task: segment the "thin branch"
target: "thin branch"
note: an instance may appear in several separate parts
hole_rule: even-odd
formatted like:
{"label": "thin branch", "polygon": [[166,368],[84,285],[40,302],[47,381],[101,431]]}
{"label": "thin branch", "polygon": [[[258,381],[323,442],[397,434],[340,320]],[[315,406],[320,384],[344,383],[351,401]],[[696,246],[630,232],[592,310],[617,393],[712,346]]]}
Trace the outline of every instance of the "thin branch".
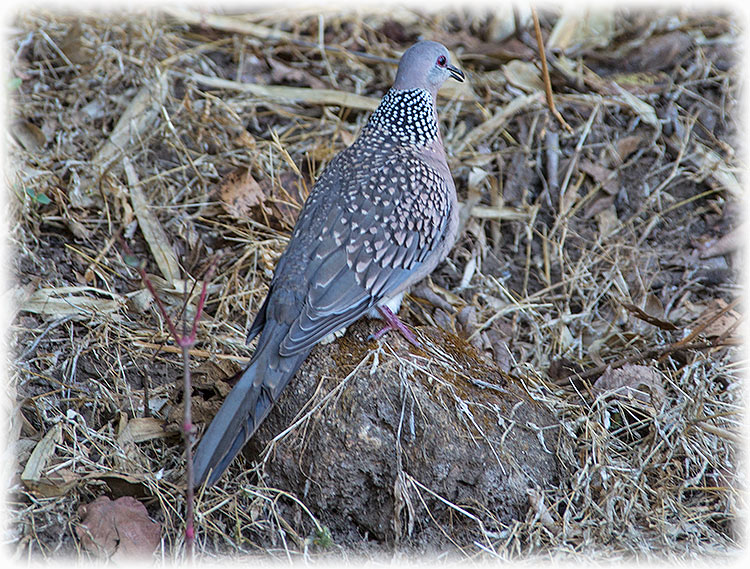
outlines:
{"label": "thin branch", "polygon": [[707,341],[688,343],[686,344],[680,341],[665,346],[652,348],[642,352],[618,359],[614,361],[600,365],[581,373],[575,373],[568,377],[574,377],[580,380],[587,379],[600,375],[608,369],[617,369],[625,365],[644,361],[656,357],[660,360],[672,353],[681,350],[699,350],[715,348],[725,345],[731,345],[731,343],[723,343]]}
{"label": "thin branch", "polygon": [[[191,563],[194,559],[194,543],[195,537],[194,514],[194,481],[192,447],[194,428],[192,421],[191,399],[192,385],[190,367],[190,351],[196,342],[197,328],[205,303],[207,292],[207,286],[213,275],[219,258],[214,258],[204,276],[200,296],[190,332],[181,334],[177,330],[162,301],[158,295],[146,271],[144,261],[136,262],[125,240],[120,240],[129,258],[125,261],[137,268],[142,280],[155,300],[159,310],[166,322],[175,341],[181,349],[183,359],[184,387],[184,402],[183,435],[185,448],[186,466],[186,502],[185,545],[187,558]],[[183,332],[186,332],[186,323],[183,319]]]}
{"label": "thin branch", "polygon": [[533,6],[531,9],[538,49],[541,61],[542,71],[542,76],[545,88],[545,93],[547,104],[552,114],[569,133],[573,133],[573,129],[570,127],[556,108],[554,102],[550,78],[547,64],[545,50],[539,21],[536,10]]}

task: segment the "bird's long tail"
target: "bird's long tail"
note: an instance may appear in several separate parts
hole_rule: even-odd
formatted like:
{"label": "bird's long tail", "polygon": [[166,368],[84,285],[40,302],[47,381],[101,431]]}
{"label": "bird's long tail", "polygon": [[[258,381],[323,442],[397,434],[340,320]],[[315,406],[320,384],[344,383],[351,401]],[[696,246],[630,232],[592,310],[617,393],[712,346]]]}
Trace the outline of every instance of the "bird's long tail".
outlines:
{"label": "bird's long tail", "polygon": [[194,482],[196,487],[202,484],[206,479],[209,486],[214,484],[263,421],[287,384],[308,354],[309,350],[286,357],[279,356],[278,347],[289,328],[281,325],[271,326],[267,325],[262,333],[255,353],[248,367],[225,400],[198,444],[194,457]]}

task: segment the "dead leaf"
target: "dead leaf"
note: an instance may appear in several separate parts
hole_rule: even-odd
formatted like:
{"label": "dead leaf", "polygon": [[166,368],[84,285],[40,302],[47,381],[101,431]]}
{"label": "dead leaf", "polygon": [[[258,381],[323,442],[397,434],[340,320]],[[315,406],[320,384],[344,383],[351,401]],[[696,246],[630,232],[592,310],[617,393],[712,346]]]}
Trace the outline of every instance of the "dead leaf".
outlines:
{"label": "dead leaf", "polygon": [[[142,139],[146,130],[150,128],[159,116],[161,106],[169,91],[167,73],[161,73],[149,83],[144,84],[123,112],[108,139],[101,147],[90,161],[91,165],[104,172],[115,158],[126,155],[133,144],[137,141]],[[90,188],[99,188],[99,183],[92,183]]]}
{"label": "dead leaf", "polygon": [[488,36],[489,42],[476,40],[480,39],[474,36],[474,40],[478,43],[487,47],[495,45],[495,42],[500,42],[507,39],[506,44],[514,40],[518,44],[522,43],[511,36],[518,34],[516,26],[525,29],[531,18],[531,7],[525,4],[497,3],[489,14],[490,18],[488,24]]}
{"label": "dead leaf", "polygon": [[258,183],[252,176],[247,167],[240,167],[227,175],[219,188],[219,194],[222,206],[229,214],[238,219],[247,219],[253,217],[253,208],[261,206],[265,200],[265,196],[263,191]]}
{"label": "dead leaf", "polygon": [[627,68],[633,70],[645,70],[652,71],[670,69],[678,62],[690,56],[690,51],[693,45],[694,41],[688,33],[676,30],[662,35],[649,37],[643,44],[626,56],[624,62]]}
{"label": "dead leaf", "polygon": [[557,20],[554,27],[550,33],[546,43],[547,50],[558,49],[566,53],[569,49],[576,50],[609,45],[611,40],[615,33],[615,13],[611,11],[582,8],[571,4],[564,8],[562,14]]}
{"label": "dead leaf", "polygon": [[269,58],[268,62],[271,67],[271,77],[274,83],[280,83],[285,82],[298,85],[302,84],[313,88],[320,89],[326,88],[326,84],[321,80],[304,69],[295,68],[273,58]]}
{"label": "dead leaf", "polygon": [[647,366],[627,364],[618,369],[608,368],[597,380],[592,387],[593,394],[597,397],[610,395],[619,400],[637,404],[641,408],[645,405],[650,405],[652,412],[659,409],[666,396],[666,392],[662,384],[661,378],[655,370]]}
{"label": "dead leaf", "polygon": [[589,358],[598,366],[603,367],[605,366],[605,362],[601,354],[602,349],[608,344],[608,338],[605,336],[600,336],[595,338],[588,347],[587,352]]}
{"label": "dead leaf", "polygon": [[147,198],[132,162],[125,156],[122,160],[128,181],[130,197],[140,230],[162,274],[167,281],[172,283],[180,278],[180,266],[166,231],[152,209],[152,205]]}
{"label": "dead leaf", "polygon": [[36,445],[29,458],[21,475],[22,482],[32,491],[36,489],[44,475],[48,463],[50,459],[54,454],[56,445],[62,443],[62,427],[60,423],[56,423]]}
{"label": "dead leaf", "polygon": [[202,29],[210,27],[220,30],[243,34],[263,39],[286,39],[290,40],[294,39],[294,34],[277,29],[277,26],[267,27],[249,22],[245,18],[235,15],[211,14],[205,10],[165,5],[161,7],[164,12],[178,22],[198,26]]}
{"label": "dead leaf", "polygon": [[528,61],[512,60],[501,67],[507,81],[511,84],[523,90],[528,93],[532,93],[544,90],[544,85],[541,76],[540,70],[532,63]]}
{"label": "dead leaf", "polygon": [[34,313],[59,317],[66,316],[71,316],[75,318],[89,318],[92,313],[104,314],[115,312],[126,305],[126,300],[118,295],[104,290],[86,286],[71,287],[45,288],[38,289],[21,305],[20,310]]}
{"label": "dead leaf", "polygon": [[416,38],[413,30],[407,31],[403,23],[400,22],[391,18],[387,18],[380,26],[380,33],[381,33],[395,44],[400,44],[413,43]]}
{"label": "dead leaf", "polygon": [[518,211],[518,210],[508,206],[499,205],[495,206],[476,205],[471,206],[469,215],[476,218],[483,219],[506,220],[524,220],[529,218],[530,214],[524,211]]}
{"label": "dead leaf", "polygon": [[247,149],[250,153],[254,153],[257,147],[257,143],[254,137],[248,131],[243,129],[237,135],[233,140],[234,144],[238,147]]}
{"label": "dead leaf", "polygon": [[[85,240],[90,239],[91,232],[65,207],[64,212],[63,220],[74,235],[80,239]],[[78,282],[85,282],[81,278]]]}
{"label": "dead leaf", "polygon": [[476,306],[468,305],[460,309],[456,316],[456,320],[460,325],[459,335],[465,339],[469,338],[478,327],[477,314]]}
{"label": "dead leaf", "polygon": [[0,302],[3,306],[12,307],[13,311],[10,316],[10,320],[14,320],[18,312],[24,309],[23,308],[31,298],[39,285],[41,281],[41,276],[37,276],[25,285],[6,289],[4,292],[0,293]]}
{"label": "dead leaf", "polygon": [[60,50],[64,53],[68,60],[74,64],[92,64],[94,55],[90,47],[84,44],[83,40],[84,36],[80,22],[75,21],[68,32],[64,36],[60,45]]}
{"label": "dead leaf", "polygon": [[[140,443],[159,438],[170,436],[165,430],[165,421],[152,417],[137,417],[129,420],[123,430],[118,437],[118,441],[121,436],[125,436],[134,443]],[[125,432],[129,433],[126,436]]]}
{"label": "dead leaf", "polygon": [[582,216],[584,219],[588,219],[611,207],[614,203],[614,196],[608,195],[602,195],[602,197],[592,199],[585,207]]}
{"label": "dead leaf", "polygon": [[536,57],[537,52],[515,37],[509,37],[500,44],[481,42],[477,42],[477,48],[470,53],[480,53],[501,61],[508,61],[515,59],[528,61]]}
{"label": "dead leaf", "polygon": [[543,100],[543,92],[535,92],[527,95],[516,97],[509,102],[505,107],[501,107],[493,116],[476,126],[465,135],[455,152],[459,152],[465,148],[474,144],[482,141],[489,136],[496,135],[511,118],[522,111],[526,111],[539,105]]}
{"label": "dead leaf", "polygon": [[578,164],[578,168],[590,176],[601,185],[602,189],[610,195],[613,196],[619,192],[619,185],[615,176],[615,172],[599,164],[587,159],[581,159]]}
{"label": "dead leaf", "polygon": [[255,219],[275,229],[289,230],[293,227],[306,196],[306,183],[296,173],[287,171],[281,174],[275,179],[265,178],[257,182],[246,168],[242,167],[229,174],[219,188],[220,200],[224,208],[229,214],[238,219]]}
{"label": "dead leaf", "polygon": [[149,484],[143,477],[143,473],[132,475],[108,471],[106,472],[93,472],[83,477],[82,481],[96,481],[97,484],[102,483],[106,484],[109,495],[116,498],[126,496],[145,499],[152,496]]}
{"label": "dead leaf", "polygon": [[701,315],[692,323],[691,328],[696,329],[702,326],[707,322],[712,321],[702,330],[702,334],[709,338],[723,336],[738,326],[742,315],[732,309],[724,311],[724,314],[718,315],[721,311],[725,310],[728,305],[723,299],[717,298],[710,302]]}
{"label": "dead leaf", "polygon": [[51,460],[54,456],[57,445],[62,444],[62,427],[61,423],[56,423],[36,445],[32,451],[21,475],[22,482],[29,490],[38,496],[47,498],[65,495],[68,490],[78,482],[79,478],[75,473],[68,469],[57,468],[52,472],[48,472]]}
{"label": "dead leaf", "polygon": [[11,128],[11,133],[20,144],[30,153],[39,153],[46,145],[47,139],[42,129],[37,126],[29,120],[19,119],[12,123]]}
{"label": "dead leaf", "polygon": [[[629,303],[623,303],[622,306],[641,320],[665,330],[673,331],[678,329],[676,325],[660,317]],[[661,315],[663,316],[663,307]]]}
{"label": "dead leaf", "polygon": [[551,361],[547,373],[551,380],[556,384],[561,385],[575,382],[576,388],[581,388],[582,382],[577,380],[577,377],[583,372],[583,368],[578,364],[564,357],[559,357]]}
{"label": "dead leaf", "polygon": [[644,122],[652,126],[656,129],[657,133],[661,133],[661,123],[657,115],[655,108],[651,105],[625,89],[617,83],[612,84],[618,94],[612,98],[618,100],[633,111]]}
{"label": "dead leaf", "polygon": [[510,339],[510,335],[504,335],[493,327],[486,330],[485,332],[492,353],[493,359],[498,368],[507,373],[510,373],[513,366],[513,357],[508,346]]}
{"label": "dead leaf", "polygon": [[672,80],[666,73],[660,72],[641,72],[637,73],[619,73],[607,76],[605,81],[601,86],[599,92],[605,95],[613,95],[617,94],[617,89],[613,87],[614,84],[623,89],[637,96],[645,96],[666,91],[672,84]]}
{"label": "dead leaf", "polygon": [[736,167],[731,166],[723,157],[693,137],[691,140],[693,143],[694,152],[688,154],[687,158],[700,170],[696,173],[699,181],[708,176],[712,177],[716,182],[735,197],[740,199],[744,198],[744,188],[739,182],[735,174]]}
{"label": "dead leaf", "polygon": [[614,205],[610,205],[595,215],[600,235],[603,240],[614,232],[620,225]]}
{"label": "dead leaf", "polygon": [[115,468],[122,472],[137,474],[147,467],[147,461],[136,444],[157,438],[172,436],[165,429],[165,421],[150,417],[128,419],[126,413],[121,413],[118,428],[117,443],[121,453],[117,453],[114,457]]}
{"label": "dead leaf", "polygon": [[[192,373],[192,419],[194,424],[208,424],[217,413],[224,400],[239,378],[244,367],[234,362],[226,360],[209,361],[202,362]],[[167,429],[172,433],[182,433],[182,427],[184,420],[184,392],[176,389],[171,396],[167,420]]]}
{"label": "dead leaf", "polygon": [[616,150],[620,163],[624,163],[630,155],[634,153],[641,145],[644,140],[644,137],[637,135],[631,135],[619,139],[616,143]]}
{"label": "dead leaf", "polygon": [[134,557],[149,557],[155,552],[160,542],[161,533],[160,526],[149,518],[146,508],[142,503],[130,496],[123,496],[112,502],[107,496],[100,496],[94,502],[78,507],[78,514],[82,521],[81,525],[76,526],[76,532],[84,548],[95,556],[123,562]]}
{"label": "dead leaf", "polygon": [[50,498],[64,496],[75,486],[80,482],[80,476],[69,468],[60,468],[52,472],[33,482],[28,482],[27,486],[35,495],[46,498]]}
{"label": "dead leaf", "polygon": [[527,488],[526,492],[528,496],[530,504],[536,514],[536,518],[547,528],[556,534],[560,532],[560,528],[556,526],[554,519],[551,514],[549,509],[545,503],[544,499],[544,495],[542,491],[536,488]]}

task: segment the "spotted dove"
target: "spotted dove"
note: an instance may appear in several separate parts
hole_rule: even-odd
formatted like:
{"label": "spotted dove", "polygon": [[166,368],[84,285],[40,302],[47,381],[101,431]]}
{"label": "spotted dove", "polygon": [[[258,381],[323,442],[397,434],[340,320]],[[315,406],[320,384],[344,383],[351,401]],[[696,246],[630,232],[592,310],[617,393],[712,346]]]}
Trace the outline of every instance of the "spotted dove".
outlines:
{"label": "spotted dove", "polygon": [[268,414],[280,394],[317,342],[365,315],[383,318],[388,325],[381,332],[397,328],[416,344],[416,337],[395,317],[405,290],[431,272],[445,257],[456,240],[458,217],[455,187],[447,163],[438,125],[435,102],[438,89],[449,76],[463,82],[464,74],[449,63],[449,51],[439,43],[422,40],[403,54],[393,86],[386,94],[355,142],[332,159],[310,192],[286,248],[277,265],[266,298],[249,330],[248,342],[258,334],[260,338],[250,364],[224,402],[199,443],[194,457],[195,483],[213,485]]}

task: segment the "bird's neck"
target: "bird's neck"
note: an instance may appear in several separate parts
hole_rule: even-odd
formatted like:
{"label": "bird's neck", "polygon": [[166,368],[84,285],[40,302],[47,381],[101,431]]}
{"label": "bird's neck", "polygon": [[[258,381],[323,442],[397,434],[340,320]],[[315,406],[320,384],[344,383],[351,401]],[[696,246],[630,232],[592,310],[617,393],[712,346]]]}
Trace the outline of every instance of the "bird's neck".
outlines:
{"label": "bird's neck", "polygon": [[368,121],[366,129],[372,129],[395,139],[399,144],[419,146],[428,146],[441,139],[437,122],[434,98],[427,89],[395,89],[391,88],[383,97],[380,104]]}

